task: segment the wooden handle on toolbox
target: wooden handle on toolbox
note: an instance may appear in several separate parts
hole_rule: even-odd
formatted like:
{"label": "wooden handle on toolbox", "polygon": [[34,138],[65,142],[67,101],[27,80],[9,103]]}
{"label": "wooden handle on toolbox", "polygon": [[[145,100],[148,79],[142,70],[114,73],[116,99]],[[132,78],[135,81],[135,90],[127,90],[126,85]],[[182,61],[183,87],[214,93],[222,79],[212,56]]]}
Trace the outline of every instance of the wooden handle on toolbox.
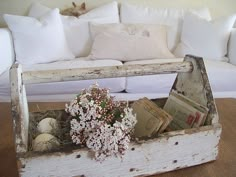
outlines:
{"label": "wooden handle on toolbox", "polygon": [[161,74],[178,73],[183,72],[192,72],[193,68],[192,62],[188,61],[179,62],[152,64],[138,64],[134,65],[112,66],[97,67],[87,68],[65,69],[56,70],[36,71],[22,72],[24,85],[25,84],[45,83],[58,82],[67,81],[84,80],[110,78],[134,76],[150,75]]}

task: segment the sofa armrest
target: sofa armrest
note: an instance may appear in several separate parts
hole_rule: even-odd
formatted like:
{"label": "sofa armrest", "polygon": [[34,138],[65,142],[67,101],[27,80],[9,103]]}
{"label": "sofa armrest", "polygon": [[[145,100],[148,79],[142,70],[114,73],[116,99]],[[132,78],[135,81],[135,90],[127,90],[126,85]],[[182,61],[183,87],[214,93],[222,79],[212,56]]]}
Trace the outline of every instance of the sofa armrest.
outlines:
{"label": "sofa armrest", "polygon": [[233,28],[231,32],[231,33],[228,46],[228,52],[229,62],[235,65],[236,65],[236,28]]}
{"label": "sofa armrest", "polygon": [[8,69],[9,69],[14,62],[15,60],[15,56],[12,37],[10,30],[6,28],[0,28],[0,75]]}

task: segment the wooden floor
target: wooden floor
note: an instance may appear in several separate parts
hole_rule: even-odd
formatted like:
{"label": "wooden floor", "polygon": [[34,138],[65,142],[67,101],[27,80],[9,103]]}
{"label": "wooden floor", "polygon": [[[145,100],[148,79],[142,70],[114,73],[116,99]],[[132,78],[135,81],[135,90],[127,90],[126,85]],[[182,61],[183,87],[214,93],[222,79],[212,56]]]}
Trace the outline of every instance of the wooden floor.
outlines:
{"label": "wooden floor", "polygon": [[[220,144],[220,150],[218,160],[206,164],[179,170],[158,175],[154,176],[161,177],[236,177],[236,99],[217,99],[216,102],[221,122],[223,129]],[[10,105],[5,103],[0,103],[0,177],[13,177],[17,176],[16,163],[13,143],[12,122],[10,116]],[[37,174],[34,175],[37,176]]]}

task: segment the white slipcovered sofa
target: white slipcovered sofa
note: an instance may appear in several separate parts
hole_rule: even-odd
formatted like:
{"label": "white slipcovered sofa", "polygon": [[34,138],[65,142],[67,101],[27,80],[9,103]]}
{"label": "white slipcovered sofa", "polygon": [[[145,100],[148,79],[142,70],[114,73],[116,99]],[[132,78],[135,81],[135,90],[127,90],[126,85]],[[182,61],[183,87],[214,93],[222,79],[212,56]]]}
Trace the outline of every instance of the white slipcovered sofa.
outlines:
{"label": "white slipcovered sofa", "polygon": [[[21,63],[24,71],[47,70],[104,66],[110,66],[168,62],[175,62],[182,61],[185,54],[191,54],[203,57],[212,89],[214,97],[236,97],[236,29],[232,28],[235,18],[234,16],[211,21],[211,17],[207,8],[191,10],[177,9],[157,9],[127,4],[121,4],[119,9],[117,2],[112,2],[92,10],[78,18],[59,15],[58,9],[53,10],[39,4],[33,4],[29,12],[29,17],[25,17],[9,15],[3,16],[9,27],[0,29],[0,102],[10,100],[10,95],[9,72],[11,65],[16,62]],[[167,74],[161,75],[115,78],[93,80],[49,83],[47,84],[31,84],[26,87],[27,95],[29,101],[67,101],[73,98],[81,89],[86,88],[93,83],[98,82],[100,86],[110,88],[111,92],[119,99],[137,99],[144,96],[151,98],[167,97],[176,76],[175,74]],[[145,37],[149,37],[147,41]]]}

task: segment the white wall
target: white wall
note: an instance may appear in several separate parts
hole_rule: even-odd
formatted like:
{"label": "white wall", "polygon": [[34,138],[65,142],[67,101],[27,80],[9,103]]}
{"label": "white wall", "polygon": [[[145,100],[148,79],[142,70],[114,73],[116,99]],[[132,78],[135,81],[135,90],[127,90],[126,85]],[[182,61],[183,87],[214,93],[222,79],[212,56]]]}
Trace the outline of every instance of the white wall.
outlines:
{"label": "white wall", "polygon": [[[119,2],[127,2],[135,4],[143,4],[157,8],[158,7],[187,8],[207,7],[209,8],[213,18],[215,18],[221,16],[230,15],[228,14],[236,13],[236,0],[116,0]],[[26,15],[28,11],[29,7],[32,2],[37,1],[49,7],[58,7],[62,9],[69,6],[73,0],[19,0],[0,0],[0,26],[4,26],[5,24],[2,18],[2,14],[7,13],[11,14]],[[110,0],[75,0],[73,1],[77,3],[86,2],[87,8],[90,9],[106,2],[112,1]]]}

